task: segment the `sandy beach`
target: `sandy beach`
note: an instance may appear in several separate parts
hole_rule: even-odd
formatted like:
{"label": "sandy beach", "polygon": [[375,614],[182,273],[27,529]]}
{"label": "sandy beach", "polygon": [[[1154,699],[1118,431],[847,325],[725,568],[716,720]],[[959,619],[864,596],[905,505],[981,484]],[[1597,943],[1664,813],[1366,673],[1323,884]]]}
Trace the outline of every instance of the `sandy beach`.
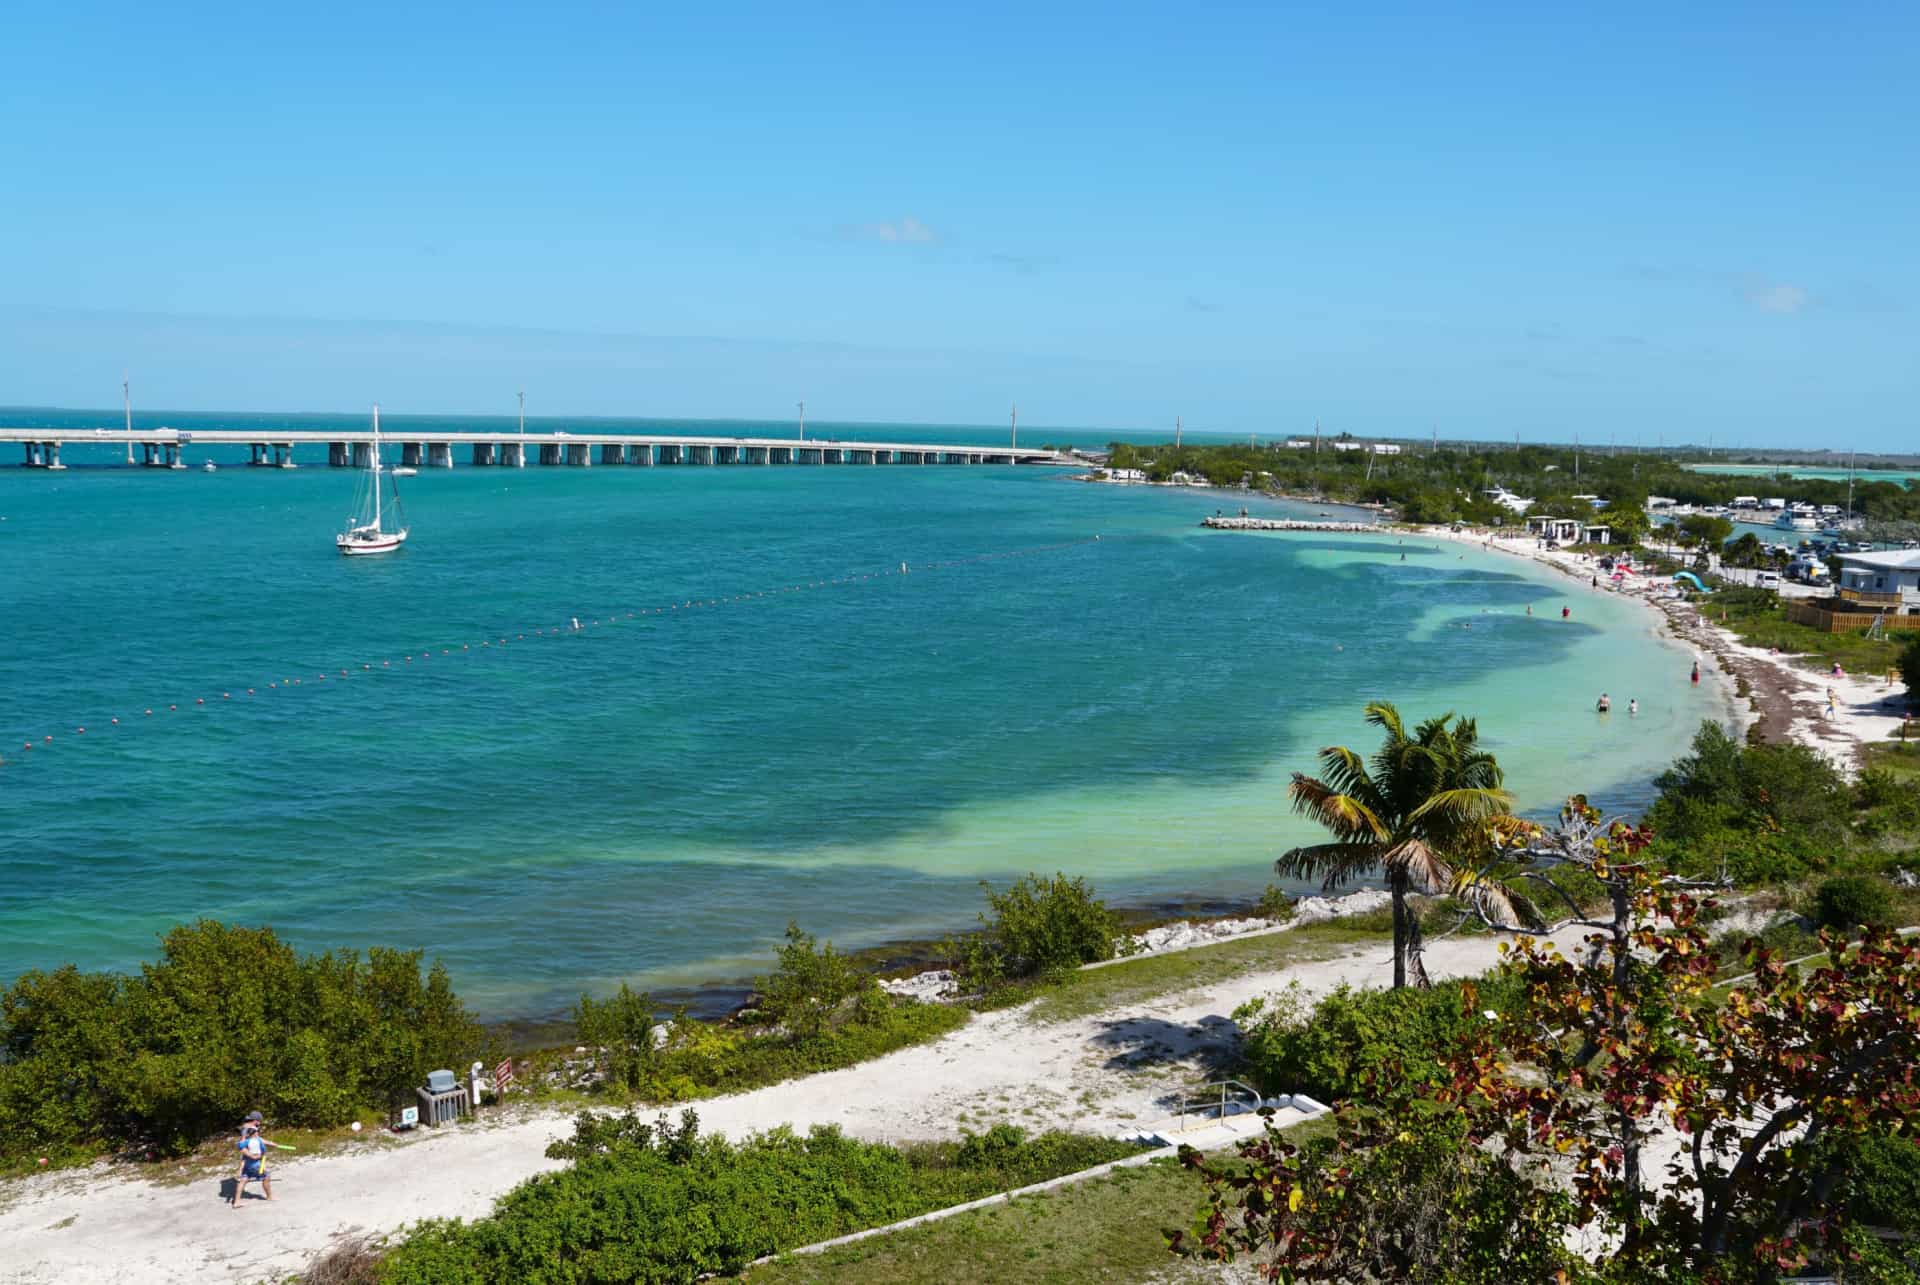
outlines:
{"label": "sandy beach", "polygon": [[[1768,743],[1802,743],[1816,750],[1850,776],[1858,773],[1863,745],[1898,738],[1907,705],[1906,691],[1896,676],[1885,674],[1826,674],[1798,661],[1798,657],[1748,645],[1712,619],[1711,598],[1687,600],[1665,581],[1636,575],[1616,589],[1598,570],[1595,560],[1570,551],[1541,549],[1535,539],[1496,536],[1423,527],[1423,534],[1532,560],[1564,574],[1586,591],[1633,598],[1656,614],[1665,636],[1700,659],[1703,682],[1720,683],[1729,705],[1729,723],[1741,730],[1757,726],[1757,734]],[[1827,716],[1827,690],[1834,694],[1834,715]],[[1738,679],[1745,681],[1747,695],[1738,694]],[[1591,584],[1594,576],[1602,575],[1598,589]]]}

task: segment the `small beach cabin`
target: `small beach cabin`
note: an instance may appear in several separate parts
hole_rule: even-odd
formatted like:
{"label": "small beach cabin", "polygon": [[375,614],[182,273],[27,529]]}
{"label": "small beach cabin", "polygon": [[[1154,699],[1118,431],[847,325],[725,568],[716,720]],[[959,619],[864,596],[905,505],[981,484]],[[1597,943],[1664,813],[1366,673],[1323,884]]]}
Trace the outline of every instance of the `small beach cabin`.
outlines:
{"label": "small beach cabin", "polygon": [[1581,542],[1585,544],[1611,544],[1610,526],[1595,524],[1583,524]]}

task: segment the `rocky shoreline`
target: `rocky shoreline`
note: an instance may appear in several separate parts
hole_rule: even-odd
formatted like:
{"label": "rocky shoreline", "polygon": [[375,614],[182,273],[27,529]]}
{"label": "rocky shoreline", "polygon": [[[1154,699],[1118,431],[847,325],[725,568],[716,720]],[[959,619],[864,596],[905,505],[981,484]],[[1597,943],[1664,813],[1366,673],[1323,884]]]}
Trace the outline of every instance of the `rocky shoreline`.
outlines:
{"label": "rocky shoreline", "polygon": [[[1167,954],[1245,937],[1281,933],[1303,925],[1376,911],[1391,904],[1391,894],[1382,889],[1364,889],[1338,897],[1302,896],[1293,903],[1291,917],[1281,920],[1261,917],[1190,920],[1158,926],[1116,941],[1117,960]],[[881,980],[880,987],[890,993],[926,1002],[943,1002],[961,998],[960,983],[951,969],[929,969],[904,978]],[[1089,969],[1104,967],[1104,962],[1084,966]]]}

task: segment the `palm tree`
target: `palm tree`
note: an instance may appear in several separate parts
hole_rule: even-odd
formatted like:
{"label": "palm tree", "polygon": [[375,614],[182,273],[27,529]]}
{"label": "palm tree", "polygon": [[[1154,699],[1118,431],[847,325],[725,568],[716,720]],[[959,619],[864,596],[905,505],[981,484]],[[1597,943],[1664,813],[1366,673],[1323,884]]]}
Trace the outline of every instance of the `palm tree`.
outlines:
{"label": "palm tree", "polygon": [[1368,704],[1365,721],[1384,730],[1384,742],[1369,762],[1352,749],[1335,745],[1320,750],[1321,777],[1295,773],[1288,791],[1293,811],[1312,818],[1332,833],[1334,841],[1292,849],[1275,861],[1278,874],[1319,879],[1329,891],[1377,867],[1384,871],[1392,898],[1394,934],[1394,987],[1405,986],[1410,955],[1418,971],[1418,925],[1405,901],[1410,886],[1436,893],[1453,885],[1452,862],[1480,852],[1496,833],[1514,824],[1511,794],[1502,787],[1503,774],[1492,754],[1478,747],[1476,721],[1447,714],[1420,724],[1409,736],[1398,712],[1390,702]]}

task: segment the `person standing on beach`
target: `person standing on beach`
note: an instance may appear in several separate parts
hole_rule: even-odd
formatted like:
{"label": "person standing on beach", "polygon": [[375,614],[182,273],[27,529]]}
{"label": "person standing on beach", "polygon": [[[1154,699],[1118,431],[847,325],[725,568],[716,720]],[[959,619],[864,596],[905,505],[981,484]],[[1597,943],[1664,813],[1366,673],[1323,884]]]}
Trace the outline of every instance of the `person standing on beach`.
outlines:
{"label": "person standing on beach", "polygon": [[241,1156],[241,1167],[235,1182],[233,1208],[240,1208],[245,1184],[249,1181],[260,1181],[266,1201],[272,1201],[270,1174],[265,1163],[266,1148],[277,1145],[265,1138],[263,1131],[263,1117],[259,1111],[253,1111],[247,1116],[237,1148]]}

